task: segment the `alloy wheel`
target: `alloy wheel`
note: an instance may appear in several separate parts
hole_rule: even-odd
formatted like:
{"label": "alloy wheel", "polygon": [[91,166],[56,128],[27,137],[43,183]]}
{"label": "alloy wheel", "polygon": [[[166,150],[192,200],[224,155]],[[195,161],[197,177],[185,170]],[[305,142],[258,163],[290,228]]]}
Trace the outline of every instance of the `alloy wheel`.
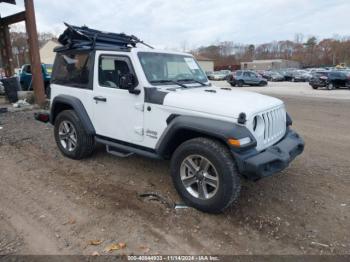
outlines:
{"label": "alloy wheel", "polygon": [[71,152],[75,150],[77,146],[77,133],[75,128],[73,124],[69,121],[65,120],[66,121],[62,121],[59,126],[59,133],[58,131],[59,136],[59,140],[61,145],[66,151]]}
{"label": "alloy wheel", "polygon": [[190,155],[184,159],[181,165],[180,172],[181,180],[188,193],[190,193],[193,197],[198,198],[203,200],[207,200],[215,196],[218,190],[219,186],[219,176],[213,164],[206,158],[202,156],[198,155]]}

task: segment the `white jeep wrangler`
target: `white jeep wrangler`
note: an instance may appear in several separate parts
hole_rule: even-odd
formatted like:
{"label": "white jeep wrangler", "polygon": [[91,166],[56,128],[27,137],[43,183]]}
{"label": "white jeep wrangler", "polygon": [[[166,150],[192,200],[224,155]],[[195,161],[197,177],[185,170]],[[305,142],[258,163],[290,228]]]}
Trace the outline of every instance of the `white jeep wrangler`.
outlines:
{"label": "white jeep wrangler", "polygon": [[135,37],[122,34],[104,33],[84,27],[74,27],[68,25],[68,29],[59,38],[63,46],[56,49],[57,54],[52,75],[50,121],[54,126],[54,134],[58,147],[65,156],[75,159],[81,159],[92,154],[96,142],[105,144],[107,152],[122,157],[137,154],[153,158],[170,159],[171,173],[176,189],[186,203],[203,211],[215,213],[222,211],[238,198],[240,190],[240,175],[254,180],[271,175],[287,167],[290,162],[304,150],[304,143],[297,133],[290,129],[291,120],[286,112],[283,102],[275,98],[231,88],[220,88],[212,86],[192,55],[185,53],[171,52],[135,47],[139,43],[143,43]]}

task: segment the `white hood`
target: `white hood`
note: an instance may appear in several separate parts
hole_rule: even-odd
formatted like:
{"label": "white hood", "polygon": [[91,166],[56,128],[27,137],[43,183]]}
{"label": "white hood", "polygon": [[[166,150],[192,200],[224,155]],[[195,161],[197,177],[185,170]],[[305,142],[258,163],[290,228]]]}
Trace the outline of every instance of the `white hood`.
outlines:
{"label": "white hood", "polygon": [[[214,87],[204,87],[200,88],[178,89],[166,95],[164,102],[164,105],[194,111],[210,114],[228,117],[232,117],[237,119],[240,113],[243,112],[246,114],[248,120],[257,113],[282,105],[282,101],[276,98],[271,97],[252,92],[235,89],[226,90]],[[214,90],[217,92],[208,92],[205,90]]]}

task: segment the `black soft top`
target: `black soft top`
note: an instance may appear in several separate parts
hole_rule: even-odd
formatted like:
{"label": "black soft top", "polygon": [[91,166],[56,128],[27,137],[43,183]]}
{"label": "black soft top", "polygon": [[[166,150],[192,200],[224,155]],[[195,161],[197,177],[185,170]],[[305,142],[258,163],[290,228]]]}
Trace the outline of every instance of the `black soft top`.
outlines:
{"label": "black soft top", "polygon": [[57,47],[53,50],[56,52],[62,52],[72,50],[93,50],[97,49],[120,50],[130,50],[130,48],[136,47],[136,43],[140,43],[152,48],[152,47],[146,44],[135,36],[133,35],[127,35],[123,33],[118,34],[116,33],[105,32],[89,28],[86,26],[81,27],[70,25],[66,23],[67,29],[59,36],[58,41],[63,46]]}

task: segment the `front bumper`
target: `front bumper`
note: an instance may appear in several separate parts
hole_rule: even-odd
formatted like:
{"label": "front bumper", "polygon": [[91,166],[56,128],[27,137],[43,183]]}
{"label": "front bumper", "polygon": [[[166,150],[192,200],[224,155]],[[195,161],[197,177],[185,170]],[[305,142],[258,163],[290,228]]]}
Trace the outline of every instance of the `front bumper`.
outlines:
{"label": "front bumper", "polygon": [[268,148],[261,152],[258,152],[254,150],[249,150],[248,152],[242,153],[233,152],[238,166],[238,168],[241,174],[252,180],[257,180],[261,178],[269,176],[286,168],[294,159],[294,158],[302,153],[304,149],[304,141],[297,133],[290,129],[287,129],[287,132],[283,139],[274,145]]}

